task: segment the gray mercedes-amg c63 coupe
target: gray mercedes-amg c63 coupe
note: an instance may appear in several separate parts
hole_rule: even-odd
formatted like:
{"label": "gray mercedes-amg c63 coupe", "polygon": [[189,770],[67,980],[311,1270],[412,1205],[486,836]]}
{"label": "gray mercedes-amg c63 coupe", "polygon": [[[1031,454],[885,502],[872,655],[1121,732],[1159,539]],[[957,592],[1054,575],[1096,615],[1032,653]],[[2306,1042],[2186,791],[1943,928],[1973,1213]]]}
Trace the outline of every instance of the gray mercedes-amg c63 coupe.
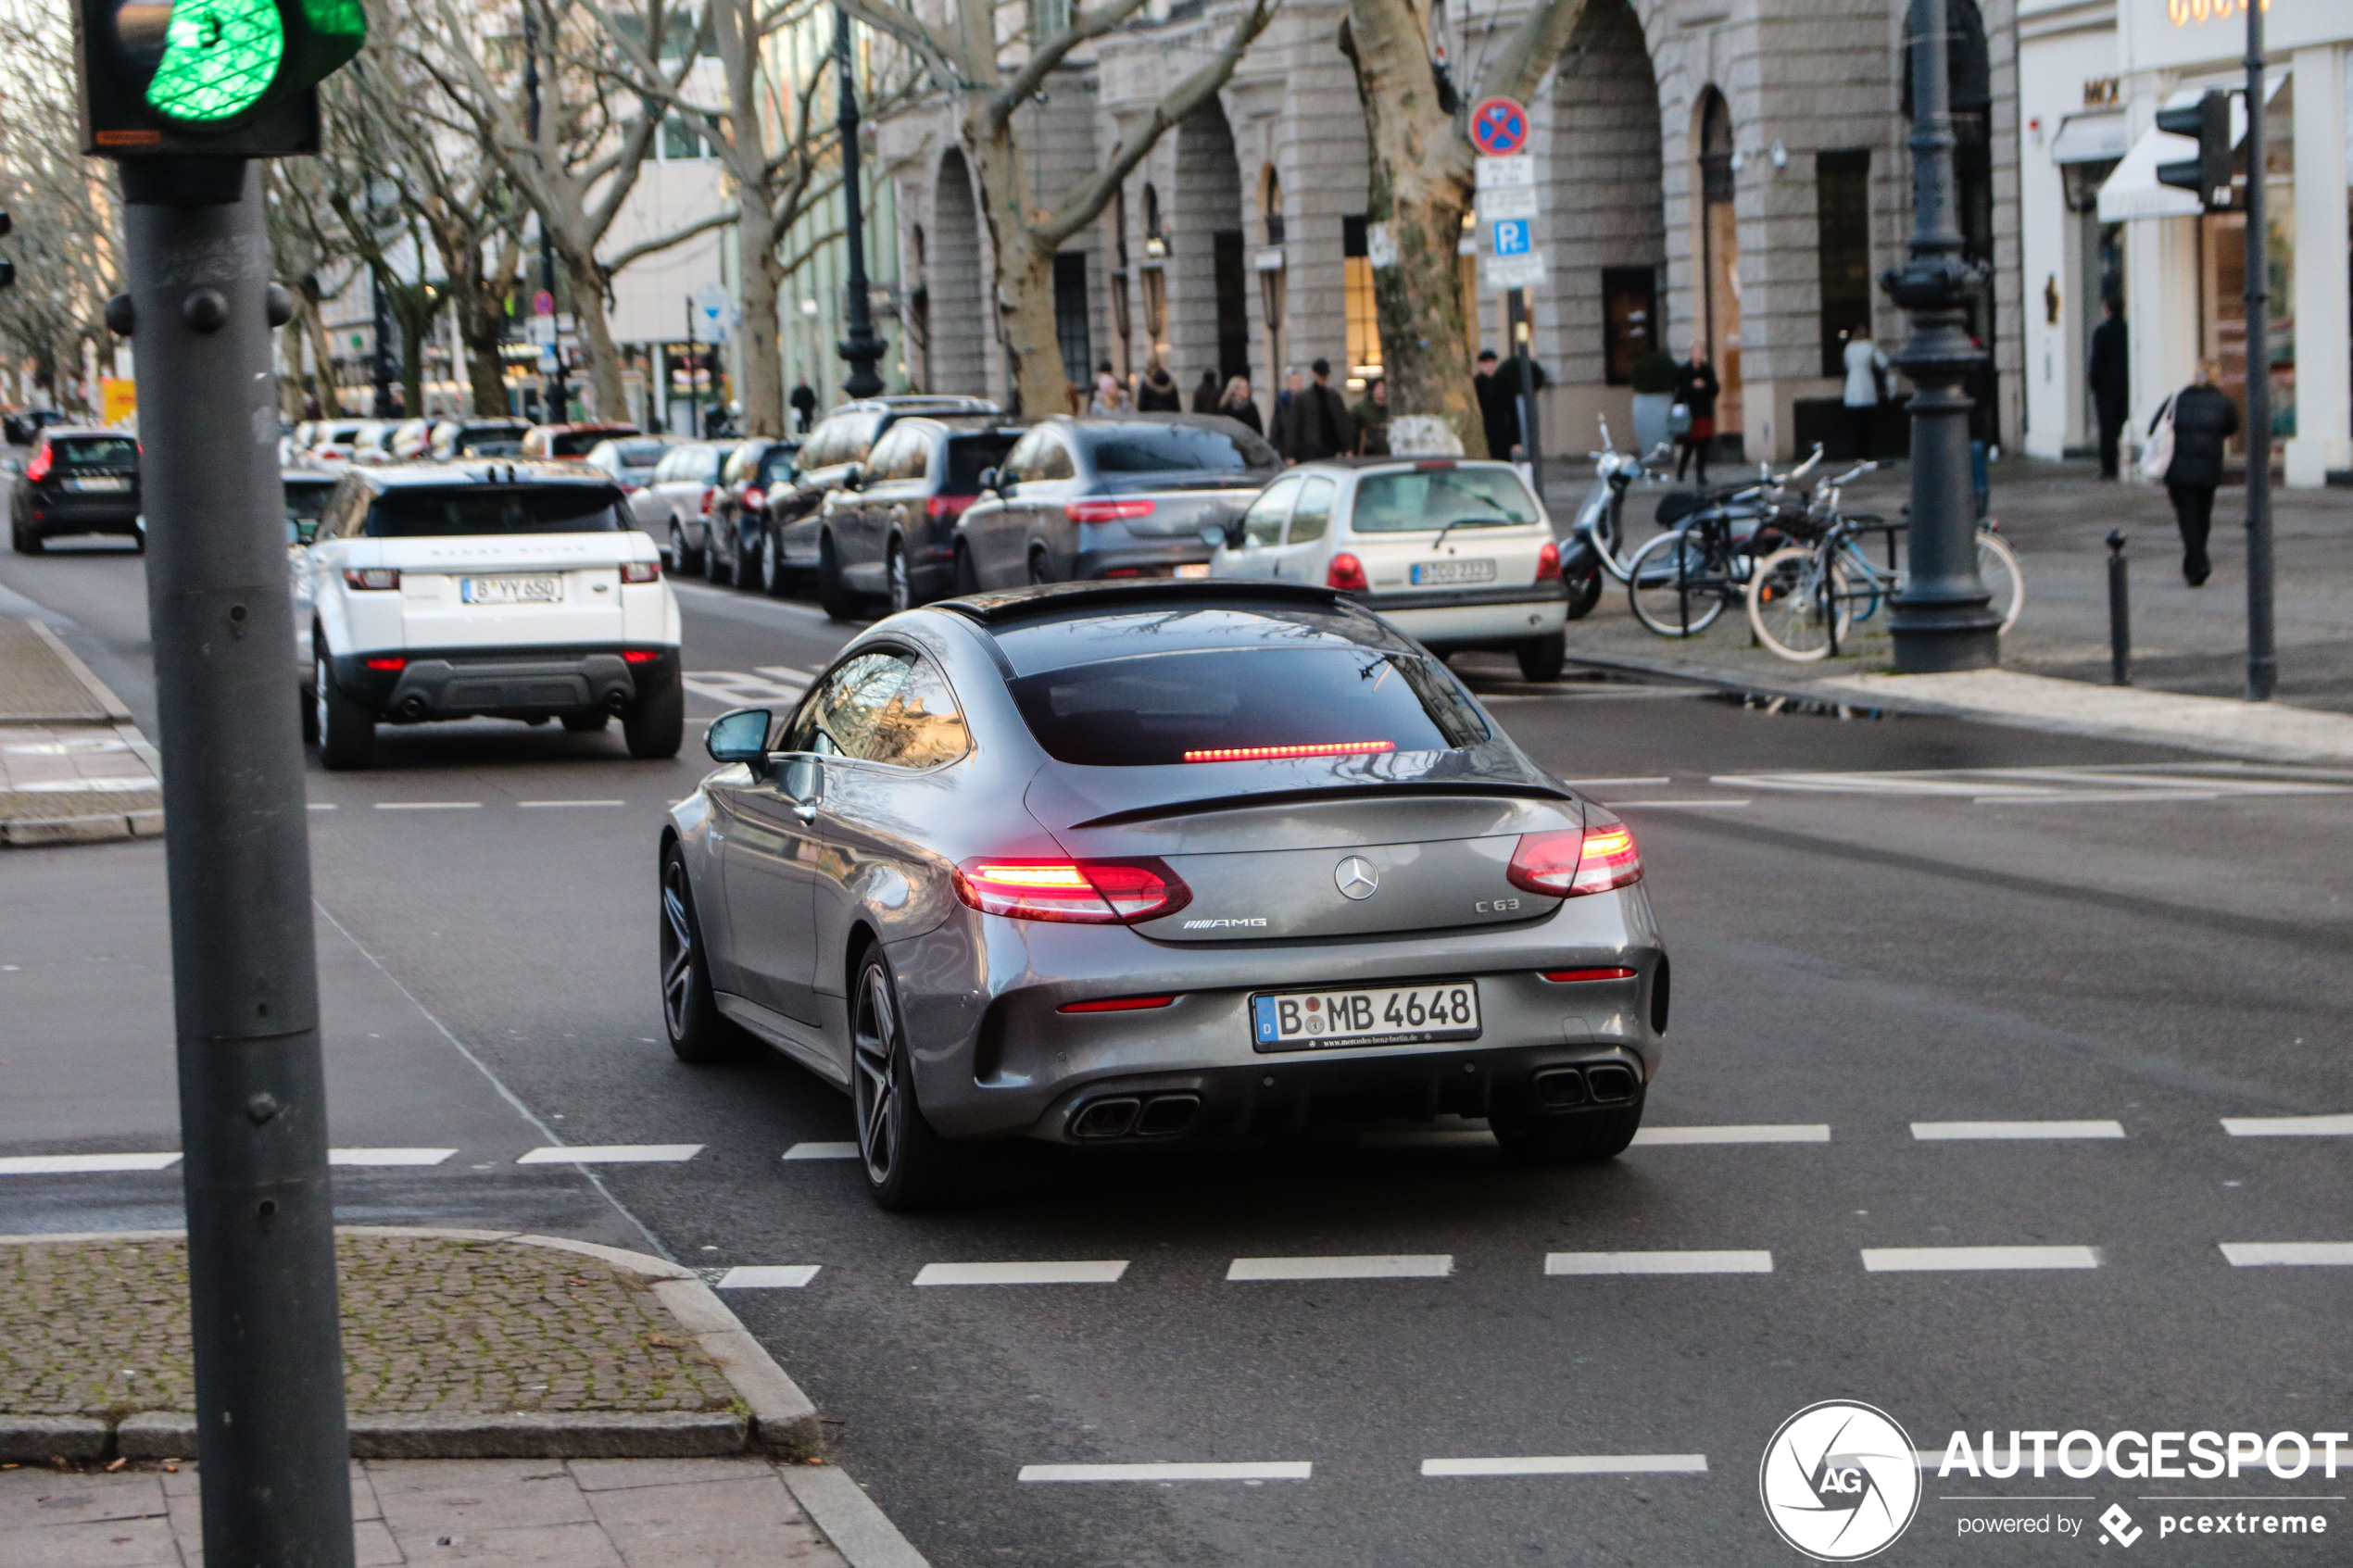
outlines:
{"label": "gray mercedes-amg c63 coupe", "polygon": [[773,1046],[853,1095],[862,1168],[884,1207],[920,1207],[953,1194],[963,1144],[1013,1136],[1106,1147],[1270,1130],[1327,1118],[1483,1116],[1508,1154],[1545,1163],[1607,1160],[1632,1140],[1667,1025],[1668,968],[1628,829],[1535,765],[1426,650],[1337,591],[1272,583],[1157,581],[1057,585],[956,597],[880,621],[851,641],[789,714],[741,709],[711,722],[706,743],[719,767],[672,815],[661,841],[661,964],[667,1033],[680,1059],[703,1063]]}

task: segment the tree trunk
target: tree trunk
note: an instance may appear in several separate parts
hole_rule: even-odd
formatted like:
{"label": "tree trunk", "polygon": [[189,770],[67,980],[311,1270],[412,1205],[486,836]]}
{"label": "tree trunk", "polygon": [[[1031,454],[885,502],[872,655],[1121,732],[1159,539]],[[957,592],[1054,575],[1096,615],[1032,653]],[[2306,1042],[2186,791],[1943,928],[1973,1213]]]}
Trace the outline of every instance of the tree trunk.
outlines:
{"label": "tree trunk", "polygon": [[562,256],[571,285],[572,304],[576,331],[582,345],[592,415],[599,420],[620,420],[627,411],[619,357],[605,312],[605,277],[592,256],[576,256],[567,252]]}
{"label": "tree trunk", "polygon": [[1054,314],[1051,252],[1037,245],[1027,218],[1034,201],[1009,114],[990,126],[985,107],[968,113],[963,141],[977,175],[982,216],[988,231],[1000,332],[1018,412],[1034,419],[1067,411],[1069,381],[1062,360]]}
{"label": "tree trunk", "polygon": [[408,419],[425,418],[423,384],[423,351],[434,312],[433,305],[423,298],[423,284],[401,284],[396,310],[402,341],[402,374],[403,406]]}
{"label": "tree trunk", "polygon": [[1407,414],[1442,418],[1472,457],[1487,453],[1474,383],[1475,363],[1459,288],[1458,244],[1473,200],[1473,153],[1453,115],[1441,108],[1427,46],[1430,17],[1417,0],[1353,0],[1340,45],[1352,60],[1365,119],[1370,166],[1368,223],[1386,224],[1394,250],[1394,264],[1377,268],[1373,279],[1391,420]]}
{"label": "tree trunk", "polygon": [[779,437],[785,433],[785,397],[777,312],[783,269],[769,240],[770,229],[765,194],[739,184],[737,225],[741,305],[742,363],[739,399],[743,406],[741,429],[749,436]]}
{"label": "tree trunk", "polygon": [[310,331],[322,418],[340,418],[344,413],[336,374],[333,342],[325,325],[321,301],[307,301],[307,312]]}

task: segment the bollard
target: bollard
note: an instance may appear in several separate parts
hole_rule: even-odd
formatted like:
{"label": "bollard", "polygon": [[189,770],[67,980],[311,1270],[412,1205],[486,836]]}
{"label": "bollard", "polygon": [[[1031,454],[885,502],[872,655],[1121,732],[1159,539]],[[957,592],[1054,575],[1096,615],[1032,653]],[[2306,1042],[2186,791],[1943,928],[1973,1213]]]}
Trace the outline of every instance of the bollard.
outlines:
{"label": "bollard", "polygon": [[2132,684],[2130,663],[2131,645],[2128,564],[2124,552],[2127,537],[2120,530],[2111,529],[2106,541],[2110,552],[2108,563],[2108,575],[2111,654],[2111,685],[2128,686]]}

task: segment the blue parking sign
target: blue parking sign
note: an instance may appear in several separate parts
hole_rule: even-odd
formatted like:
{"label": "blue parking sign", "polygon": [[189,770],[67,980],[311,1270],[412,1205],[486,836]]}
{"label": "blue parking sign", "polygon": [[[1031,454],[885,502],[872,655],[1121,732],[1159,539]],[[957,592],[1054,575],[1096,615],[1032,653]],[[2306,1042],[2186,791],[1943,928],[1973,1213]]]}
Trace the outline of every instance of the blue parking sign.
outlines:
{"label": "blue parking sign", "polygon": [[1499,220],[1492,223],[1492,253],[1498,257],[1526,255],[1532,251],[1531,224],[1528,219]]}

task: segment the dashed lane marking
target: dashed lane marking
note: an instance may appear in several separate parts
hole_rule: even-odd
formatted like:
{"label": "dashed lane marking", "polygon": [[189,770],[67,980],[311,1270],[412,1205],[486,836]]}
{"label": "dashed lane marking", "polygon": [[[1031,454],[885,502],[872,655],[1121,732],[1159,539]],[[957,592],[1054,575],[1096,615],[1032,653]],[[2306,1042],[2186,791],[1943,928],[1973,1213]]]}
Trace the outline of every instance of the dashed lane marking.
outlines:
{"label": "dashed lane marking", "polygon": [[1748,798],[1708,799],[1705,798],[1651,799],[1613,799],[1603,802],[1612,809],[1703,809],[1747,808],[1754,803]]}
{"label": "dashed lane marking", "polygon": [[1709,1468],[1705,1454],[1629,1454],[1626,1455],[1575,1455],[1425,1459],[1419,1473],[1426,1477],[1485,1477],[1531,1475],[1606,1475],[1649,1474],[1705,1474]]}
{"label": "dashed lane marking", "polygon": [[1311,1480],[1314,1467],[1307,1461],[1211,1462],[1171,1462],[1023,1465],[1017,1476],[1022,1483],[1157,1482]]}
{"label": "dashed lane marking", "polygon": [[752,1289],[799,1288],[807,1286],[820,1271],[820,1265],[746,1265],[728,1268],[716,1282],[716,1288],[725,1290]]}
{"label": "dashed lane marking", "polygon": [[2353,1115],[2338,1114],[2292,1117],[2221,1118],[2221,1123],[2227,1134],[2233,1136],[2324,1136],[2353,1135]]}
{"label": "dashed lane marking", "polygon": [[1579,779],[1562,781],[1573,788],[1589,789],[1616,787],[1655,786],[1671,784],[1672,781],[1669,776],[1644,776],[1637,777]]}
{"label": "dashed lane marking", "polygon": [[338,804],[328,802],[312,802],[307,804],[307,809],[310,811],[331,811],[338,809]]}
{"label": "dashed lane marking", "polygon": [[2219,763],[2207,766],[2153,765],[1860,771],[1802,771],[1714,775],[1709,782],[1721,787],[1790,792],[1958,797],[1987,805],[2094,803],[2108,804],[2341,793],[2353,789],[2339,771],[2277,766],[2257,772],[2236,764]]}
{"label": "dashed lane marking", "polygon": [[791,1146],[781,1157],[786,1160],[851,1160],[859,1157],[859,1148],[855,1142],[801,1142]]}
{"label": "dashed lane marking", "polygon": [[647,1145],[544,1147],[533,1149],[517,1158],[517,1164],[681,1162],[693,1159],[705,1146],[698,1144]]}
{"label": "dashed lane marking", "polygon": [[1778,1143],[1826,1143],[1831,1141],[1831,1130],[1828,1124],[1724,1124],[1642,1128],[1632,1140],[1636,1146]]}
{"label": "dashed lane marking", "polygon": [[1901,1272],[2088,1270],[2099,1267],[2097,1248],[2082,1246],[2005,1246],[1870,1248],[1860,1249],[1866,1272]]}
{"label": "dashed lane marking", "polygon": [[1644,1274],[1766,1273],[1774,1272],[1770,1250],[1651,1250],[1622,1252],[1553,1252],[1546,1255],[1544,1273],[1549,1276]]}
{"label": "dashed lane marking", "polygon": [[374,802],[374,809],[392,811],[421,811],[478,809],[482,803],[478,801],[414,801],[410,802]]}
{"label": "dashed lane marking", "polygon": [[1108,1284],[1119,1282],[1128,1265],[1126,1260],[1109,1261],[1013,1261],[992,1262],[937,1262],[925,1265],[911,1282],[917,1286],[1072,1284]]}
{"label": "dashed lane marking", "polygon": [[2221,1243],[2220,1248],[2233,1267],[2279,1266],[2353,1266],[2353,1243]]}
{"label": "dashed lane marking", "polygon": [[1377,1255],[1234,1259],[1226,1276],[1229,1282],[1264,1281],[1305,1281],[1383,1278],[1431,1278],[1451,1276],[1454,1267],[1452,1254],[1432,1255]]}
{"label": "dashed lane marking", "polygon": [[440,1165],[459,1152],[454,1148],[351,1148],[328,1150],[328,1161],[331,1166],[356,1167],[427,1167]]}
{"label": "dashed lane marking", "polygon": [[182,1159],[179,1152],[58,1155],[0,1157],[0,1175],[23,1174],[57,1174],[160,1171],[170,1168]]}
{"label": "dashed lane marking", "polygon": [[2052,1121],[1963,1122],[1915,1122],[1910,1124],[1915,1140],[1921,1141],[2082,1139],[2120,1139],[2127,1136],[2120,1123],[2112,1120]]}
{"label": "dashed lane marking", "polygon": [[618,808],[625,806],[626,802],[621,799],[547,799],[543,800],[521,800],[516,803],[520,809]]}

